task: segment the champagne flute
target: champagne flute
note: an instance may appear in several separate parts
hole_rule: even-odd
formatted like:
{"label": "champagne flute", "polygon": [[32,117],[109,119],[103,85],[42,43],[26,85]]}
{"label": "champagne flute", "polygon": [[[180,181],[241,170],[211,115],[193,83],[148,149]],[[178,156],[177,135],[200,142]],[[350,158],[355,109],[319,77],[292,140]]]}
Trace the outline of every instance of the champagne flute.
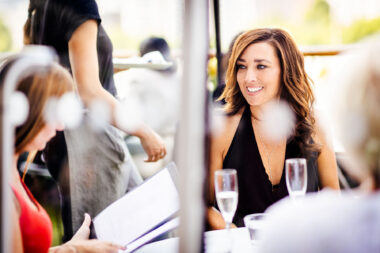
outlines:
{"label": "champagne flute", "polygon": [[238,192],[237,173],[235,169],[223,169],[215,172],[215,191],[217,203],[226,224],[226,228],[228,231],[232,223],[232,220],[236,211],[238,199]]}
{"label": "champagne flute", "polygon": [[307,182],[307,166],[306,159],[302,158],[294,158],[292,159],[286,159],[285,167],[286,169],[286,183],[289,194],[291,198],[295,199],[295,198],[304,196],[306,192]]}

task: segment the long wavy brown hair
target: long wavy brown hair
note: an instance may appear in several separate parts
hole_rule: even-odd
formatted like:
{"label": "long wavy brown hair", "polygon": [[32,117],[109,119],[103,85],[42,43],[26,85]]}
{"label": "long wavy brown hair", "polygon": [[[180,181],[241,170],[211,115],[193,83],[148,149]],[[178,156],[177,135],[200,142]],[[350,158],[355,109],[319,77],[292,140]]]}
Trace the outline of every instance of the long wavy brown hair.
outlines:
{"label": "long wavy brown hair", "polygon": [[240,109],[248,105],[240,90],[237,80],[237,60],[249,45],[260,42],[266,42],[273,46],[279,59],[281,70],[280,99],[285,101],[289,104],[296,116],[296,123],[293,137],[299,145],[304,157],[309,157],[315,152],[320,152],[320,147],[312,139],[312,135],[315,122],[314,116],[312,108],[314,100],[314,95],[311,86],[311,81],[305,71],[303,54],[300,52],[291,36],[285,31],[281,29],[274,29],[266,28],[264,29],[256,29],[245,32],[237,38],[232,50],[228,65],[226,76],[226,86],[219,100],[225,99],[226,103],[225,108],[226,112],[231,115],[238,113]]}
{"label": "long wavy brown hair", "polygon": [[43,112],[44,112],[47,100],[52,97],[59,97],[69,91],[73,90],[74,85],[73,80],[69,72],[58,64],[54,63],[46,69],[35,73],[21,80],[17,88],[17,90],[25,94],[28,99],[30,108],[28,117],[25,123],[16,129],[16,141],[15,152],[22,152],[26,145],[33,140],[45,125],[46,123],[43,117]]}
{"label": "long wavy brown hair", "polygon": [[[65,92],[72,91],[74,88],[74,82],[69,72],[57,63],[54,63],[47,67],[43,67],[35,68],[32,73],[28,74],[19,81],[17,85],[17,91],[24,93],[28,99],[29,105],[29,112],[26,121],[20,126],[16,128],[15,149],[15,153],[22,153],[28,143],[32,141],[46,124],[43,115],[47,100],[53,96],[58,97],[62,96]],[[6,74],[16,60],[18,58],[10,60],[3,66],[0,72],[0,85],[2,85]]]}

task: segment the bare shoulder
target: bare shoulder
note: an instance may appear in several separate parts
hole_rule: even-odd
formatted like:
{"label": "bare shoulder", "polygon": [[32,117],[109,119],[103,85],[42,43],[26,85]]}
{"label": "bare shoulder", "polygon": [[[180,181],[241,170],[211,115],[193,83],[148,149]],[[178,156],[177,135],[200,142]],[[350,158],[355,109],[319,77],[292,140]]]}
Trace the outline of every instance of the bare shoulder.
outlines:
{"label": "bare shoulder", "polygon": [[213,131],[212,138],[212,144],[213,148],[217,150],[222,155],[223,159],[227,153],[230,146],[243,113],[243,109],[237,113],[233,115],[228,116],[224,116],[221,125],[220,123],[220,128],[215,131]]}

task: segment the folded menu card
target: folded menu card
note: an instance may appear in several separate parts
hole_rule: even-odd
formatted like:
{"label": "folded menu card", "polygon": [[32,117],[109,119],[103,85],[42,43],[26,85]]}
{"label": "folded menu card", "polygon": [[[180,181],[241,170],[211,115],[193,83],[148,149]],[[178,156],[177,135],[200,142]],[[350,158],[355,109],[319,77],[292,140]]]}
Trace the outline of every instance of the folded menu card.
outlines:
{"label": "folded menu card", "polygon": [[179,197],[174,178],[176,172],[174,163],[171,164],[146,180],[141,185],[129,192],[124,196],[110,205],[93,219],[93,228],[97,238],[119,244],[127,247],[126,252],[131,252],[160,235],[177,227],[179,223],[175,216],[179,209]]}

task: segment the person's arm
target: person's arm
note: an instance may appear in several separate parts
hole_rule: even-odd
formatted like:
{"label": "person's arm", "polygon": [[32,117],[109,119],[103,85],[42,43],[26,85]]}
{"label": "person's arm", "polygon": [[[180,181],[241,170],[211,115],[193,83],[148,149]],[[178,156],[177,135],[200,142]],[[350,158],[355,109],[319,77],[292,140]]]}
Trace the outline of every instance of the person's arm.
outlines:
{"label": "person's arm", "polygon": [[220,135],[216,136],[213,136],[211,140],[210,162],[209,173],[209,206],[207,212],[207,217],[209,225],[212,230],[220,229],[224,229],[226,225],[224,220],[220,212],[216,208],[212,206],[215,201],[214,177],[215,171],[222,169],[223,165],[222,149],[223,149],[221,141],[221,136]]}
{"label": "person's arm", "polygon": [[81,226],[71,240],[66,243],[62,245],[50,248],[49,251],[51,253],[77,253],[81,252],[86,253],[99,252],[116,253],[120,250],[125,250],[125,247],[120,246],[112,243],[98,240],[89,240],[91,219],[89,215],[85,214],[84,221]]}
{"label": "person's arm", "polygon": [[[211,138],[210,153],[209,180],[209,206],[207,210],[207,217],[210,228],[214,230],[219,229],[225,229],[226,225],[222,215],[217,209],[212,206],[215,201],[214,176],[215,171],[223,169],[223,161],[227,151],[232,141],[233,136],[239,122],[241,115],[237,115],[230,117],[226,118],[225,123],[222,130],[216,134],[215,130]],[[236,227],[233,223],[230,227]]]}
{"label": "person's arm", "polygon": [[14,198],[12,205],[12,211],[11,209],[12,217],[12,252],[19,253],[19,252],[22,253],[23,251],[22,239],[21,234],[19,219],[20,215],[20,207],[18,204],[17,200]]}
{"label": "person's arm", "polygon": [[331,139],[325,130],[317,120],[315,126],[315,141],[321,145],[321,152],[318,158],[318,169],[319,175],[321,182],[322,188],[328,187],[334,189],[340,189],[339,184],[337,169],[337,164],[335,154],[331,140]]}
{"label": "person's arm", "polygon": [[109,93],[101,85],[99,78],[99,70],[97,52],[97,41],[98,25],[95,20],[87,20],[75,30],[70,39],[68,45],[70,62],[74,79],[80,96],[85,105],[88,106],[95,100],[103,100],[112,108],[112,124],[124,131],[139,138],[144,149],[148,155],[148,159],[145,161],[152,162],[156,161],[166,156],[166,151],[163,140],[151,128],[146,125],[142,125],[134,132],[128,132],[116,124],[116,108],[119,102]]}

